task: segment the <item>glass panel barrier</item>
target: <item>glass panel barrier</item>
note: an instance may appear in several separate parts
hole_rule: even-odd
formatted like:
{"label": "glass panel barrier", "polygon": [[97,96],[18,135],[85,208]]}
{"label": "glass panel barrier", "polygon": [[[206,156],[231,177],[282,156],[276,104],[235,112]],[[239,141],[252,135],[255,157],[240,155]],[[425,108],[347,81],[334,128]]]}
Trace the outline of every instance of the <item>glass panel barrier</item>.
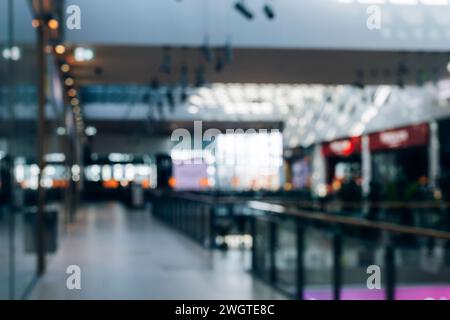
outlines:
{"label": "glass panel barrier", "polygon": [[[10,138],[8,151],[16,164],[19,159],[37,159],[37,144],[38,78],[38,63],[37,34],[30,22],[33,18],[32,8],[27,0],[19,0],[11,2],[13,12],[12,16],[14,28],[13,35],[14,46],[18,51],[17,60],[12,57],[12,78],[14,83],[13,90],[12,121],[13,125],[9,131]],[[14,299],[22,298],[26,296],[37,274],[36,221],[32,218],[35,214],[35,209],[37,193],[37,185],[25,185],[25,181],[21,180],[21,172],[14,167],[14,179],[13,183],[12,212],[14,230],[13,234],[14,256]]]}
{"label": "glass panel barrier", "polygon": [[269,282],[271,279],[271,273],[270,250],[270,227],[271,221],[263,217],[259,217],[254,220],[253,247],[254,245],[253,261],[253,265],[255,274],[260,277],[264,280]]}
{"label": "glass panel barrier", "polygon": [[[357,230],[352,230],[351,234],[345,234],[343,242],[342,255],[341,264],[342,262],[342,285],[340,298],[343,300],[386,300],[385,284],[382,282],[384,278],[382,273],[385,269],[384,261],[385,253],[385,247],[379,233],[372,230],[364,230],[364,232],[357,232]],[[380,278],[368,279],[373,273],[380,271]],[[367,286],[370,281],[370,288]],[[375,283],[380,279],[380,283]]]}
{"label": "glass panel barrier", "polygon": [[329,300],[333,299],[333,281],[332,277],[333,273],[333,235],[330,229],[322,228],[310,228],[314,225],[307,223],[304,233],[304,239],[305,247],[303,255],[304,269],[304,298],[307,300]]}
{"label": "glass panel barrier", "polygon": [[276,238],[275,251],[275,269],[276,275],[275,277],[278,289],[279,288],[290,295],[295,296],[297,291],[296,285],[297,275],[297,240],[296,225],[294,219],[282,219],[276,226],[276,230],[275,234]]}
{"label": "glass panel barrier", "polygon": [[437,230],[384,222],[380,223],[360,218],[337,216],[319,212],[298,210],[265,202],[252,201],[247,204],[254,212],[254,226],[253,269],[256,274],[292,298],[322,300],[388,300],[447,299],[450,295],[450,234]]}
{"label": "glass panel barrier", "polygon": [[395,248],[395,271],[397,283],[395,294],[395,299],[400,300],[417,300],[432,299],[437,300],[442,299],[446,300],[450,298],[450,250],[449,241],[429,238],[420,237],[413,239],[405,239],[397,241]]}
{"label": "glass panel barrier", "polygon": [[[10,216],[9,199],[5,182],[9,169],[4,159],[0,160],[1,186],[0,191],[1,195],[0,200],[0,299],[7,299],[10,295],[10,268],[11,264],[10,247],[10,233],[12,232],[10,222]],[[10,101],[10,87],[11,83],[10,68],[10,61],[0,56],[0,112],[2,116],[0,118],[0,128],[6,128],[9,122],[9,114],[8,109]],[[0,0],[0,50],[4,51],[9,48],[11,42],[11,38],[8,15],[9,8],[7,0]],[[2,130],[0,139],[1,151],[5,152],[7,141],[6,133]]]}

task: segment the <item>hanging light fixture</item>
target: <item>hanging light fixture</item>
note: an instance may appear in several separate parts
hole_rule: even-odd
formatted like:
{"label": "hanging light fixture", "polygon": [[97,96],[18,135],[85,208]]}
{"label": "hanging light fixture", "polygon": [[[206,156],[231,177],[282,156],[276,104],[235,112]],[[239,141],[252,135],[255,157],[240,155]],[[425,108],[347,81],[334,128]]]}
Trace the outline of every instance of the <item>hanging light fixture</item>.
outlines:
{"label": "hanging light fixture", "polygon": [[224,48],[224,52],[225,60],[226,64],[231,64],[233,61],[233,50],[231,42],[231,37],[228,37]]}
{"label": "hanging light fixture", "polygon": [[162,62],[160,67],[160,71],[166,74],[170,74],[171,73],[172,65],[172,61],[170,49],[169,47],[165,47],[164,49],[163,47]]}
{"label": "hanging light fixture", "polygon": [[224,60],[220,53],[220,49],[217,49],[217,52],[215,56],[215,71],[219,73],[223,71],[225,63],[224,64]]}
{"label": "hanging light fixture", "polygon": [[271,5],[270,5],[266,3],[263,7],[263,11],[268,20],[273,20],[275,17],[275,13]]}
{"label": "hanging light fixture", "polygon": [[252,20],[254,16],[254,14],[248,9],[243,0],[239,0],[241,1],[236,2],[234,6],[237,11],[244,17],[249,20]]}
{"label": "hanging light fixture", "polygon": [[205,75],[204,67],[202,66],[201,66],[197,68],[196,73],[196,80],[195,84],[197,87],[201,87],[201,86],[205,85],[206,82]]}

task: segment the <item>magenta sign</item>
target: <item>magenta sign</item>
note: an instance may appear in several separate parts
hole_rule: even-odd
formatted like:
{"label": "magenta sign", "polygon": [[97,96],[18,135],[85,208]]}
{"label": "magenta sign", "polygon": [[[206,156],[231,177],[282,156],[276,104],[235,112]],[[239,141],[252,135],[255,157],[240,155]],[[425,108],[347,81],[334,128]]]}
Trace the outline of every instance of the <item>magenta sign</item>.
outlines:
{"label": "magenta sign", "polygon": [[[450,297],[450,285],[417,285],[413,286],[401,286],[396,288],[395,295],[395,300],[448,300]],[[385,300],[386,298],[384,290],[370,290],[366,288],[343,288],[341,292],[341,300]],[[332,300],[333,298],[332,291],[328,289],[305,290],[305,300]]]}

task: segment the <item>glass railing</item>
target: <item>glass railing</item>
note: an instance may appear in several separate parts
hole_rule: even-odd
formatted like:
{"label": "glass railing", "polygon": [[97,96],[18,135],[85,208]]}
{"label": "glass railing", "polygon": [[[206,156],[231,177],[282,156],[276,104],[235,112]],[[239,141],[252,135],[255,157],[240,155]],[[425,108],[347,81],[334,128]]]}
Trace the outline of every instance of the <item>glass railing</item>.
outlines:
{"label": "glass railing", "polygon": [[267,201],[253,201],[253,195],[166,193],[153,197],[153,214],[209,248],[221,248],[216,240],[228,233],[237,232],[251,235],[252,269],[255,276],[294,299],[341,300],[428,299],[450,298],[450,233],[436,226],[437,221],[444,221],[446,214],[432,206],[435,216],[420,212],[429,223],[412,219],[408,225],[404,219],[397,220],[392,217],[407,213],[399,209],[408,208],[408,212],[415,209],[428,210],[431,205],[423,203],[414,208],[412,204],[376,204],[377,208],[389,207],[391,220],[380,215],[377,220],[364,218],[364,213],[350,215],[344,212],[330,211],[330,203],[309,206],[282,195],[268,197]]}
{"label": "glass railing", "polygon": [[366,219],[326,214],[318,212],[295,209],[263,202],[251,201],[248,206],[254,210],[253,247],[253,270],[256,276],[284,292],[293,298],[325,300],[332,299],[340,300],[423,299],[446,299],[450,297],[450,233],[428,228],[409,226],[387,222],[374,222]]}

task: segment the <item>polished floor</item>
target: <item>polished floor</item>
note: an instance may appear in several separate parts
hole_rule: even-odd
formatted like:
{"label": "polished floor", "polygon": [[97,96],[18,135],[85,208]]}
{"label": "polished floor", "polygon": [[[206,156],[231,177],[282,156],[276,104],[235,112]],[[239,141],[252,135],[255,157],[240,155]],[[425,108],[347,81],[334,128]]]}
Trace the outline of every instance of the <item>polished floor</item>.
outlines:
{"label": "polished floor", "polygon": [[[248,252],[238,251],[223,252],[206,250],[183,235],[152,218],[148,210],[130,210],[115,202],[87,205],[79,211],[76,222],[70,226],[58,252],[50,259],[47,273],[38,282],[31,294],[30,299],[284,299],[286,298],[256,279],[248,272],[250,265],[250,257]],[[66,270],[69,265],[78,265],[81,269],[81,290],[69,290],[66,286],[67,277]]]}

